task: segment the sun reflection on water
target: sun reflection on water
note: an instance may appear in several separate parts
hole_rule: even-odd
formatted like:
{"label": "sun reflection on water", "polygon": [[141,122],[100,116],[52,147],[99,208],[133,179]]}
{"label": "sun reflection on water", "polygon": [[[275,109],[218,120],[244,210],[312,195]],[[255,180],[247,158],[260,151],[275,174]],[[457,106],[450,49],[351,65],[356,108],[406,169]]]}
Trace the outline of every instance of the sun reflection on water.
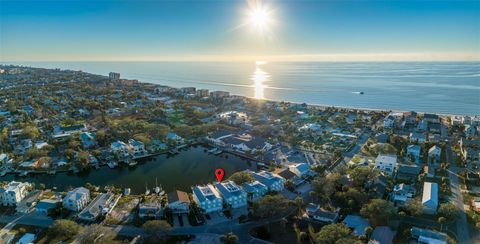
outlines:
{"label": "sun reflection on water", "polygon": [[261,65],[263,65],[267,63],[263,61],[257,61],[256,63],[255,70],[251,77],[251,80],[255,83],[253,84],[254,90],[254,98],[259,99],[264,99],[264,91],[266,87],[267,86],[263,83],[270,80],[270,74],[262,69],[261,70]]}

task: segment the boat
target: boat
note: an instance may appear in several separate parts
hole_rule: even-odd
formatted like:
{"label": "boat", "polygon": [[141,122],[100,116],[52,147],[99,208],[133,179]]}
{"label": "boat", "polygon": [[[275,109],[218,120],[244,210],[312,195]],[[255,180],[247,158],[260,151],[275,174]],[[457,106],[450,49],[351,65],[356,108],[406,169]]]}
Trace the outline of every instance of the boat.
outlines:
{"label": "boat", "polygon": [[150,190],[148,188],[147,183],[144,185],[146,185],[145,189],[146,187],[145,195],[149,195],[150,194]]}
{"label": "boat", "polygon": [[351,93],[355,94],[362,95],[365,93],[362,91],[358,91],[354,92]]}
{"label": "boat", "polygon": [[218,155],[222,153],[224,151],[220,150],[218,150],[212,154],[217,155]]}

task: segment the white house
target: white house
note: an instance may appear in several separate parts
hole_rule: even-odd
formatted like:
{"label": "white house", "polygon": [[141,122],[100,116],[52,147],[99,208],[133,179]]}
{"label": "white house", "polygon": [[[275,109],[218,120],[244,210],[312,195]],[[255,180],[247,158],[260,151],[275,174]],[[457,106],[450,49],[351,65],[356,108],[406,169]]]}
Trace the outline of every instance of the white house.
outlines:
{"label": "white house", "polygon": [[414,198],[415,196],[416,191],[414,186],[402,183],[394,186],[392,193],[390,195],[390,200],[396,204],[400,205],[401,206],[405,204],[408,201]]}
{"label": "white house", "polygon": [[2,188],[0,188],[0,203],[5,206],[16,206],[19,202],[23,200],[27,194],[28,193],[27,188],[29,185],[29,183],[25,183],[21,182],[12,181]]}
{"label": "white house", "polygon": [[123,157],[128,157],[129,155],[129,146],[125,143],[121,141],[116,141],[112,143],[110,149],[111,147],[112,152],[118,156]]}
{"label": "white house", "polygon": [[69,191],[63,200],[63,206],[69,210],[77,212],[81,210],[85,207],[86,207],[88,203],[90,200],[90,194],[89,190],[83,187],[79,187],[71,191]]}
{"label": "white house", "polygon": [[251,182],[246,182],[243,184],[243,188],[246,193],[247,193],[247,197],[248,201],[254,202],[256,201],[265,195],[268,191],[268,187],[258,181],[255,181]]}
{"label": "white house", "polygon": [[194,201],[196,202],[199,207],[205,211],[205,213],[209,213],[217,211],[221,211],[223,208],[223,202],[218,191],[210,184],[203,186],[198,186],[192,187],[193,197]]}
{"label": "white house", "polygon": [[227,182],[222,182],[218,183],[215,185],[219,193],[220,193],[223,198],[225,202],[233,208],[239,208],[247,205],[247,195],[245,191],[244,191],[237,185],[232,181],[225,181]]}
{"label": "white house", "polygon": [[420,163],[421,147],[417,145],[413,145],[413,144],[407,146],[406,156],[406,160],[409,161],[411,160],[417,164],[419,164]]}
{"label": "white house", "polygon": [[168,193],[168,206],[172,211],[174,213],[188,213],[189,211],[189,207],[190,201],[187,193],[185,192],[176,190],[172,192]]}
{"label": "white house", "polygon": [[308,164],[304,163],[296,163],[298,164],[291,165],[289,166],[289,170],[299,177],[302,178],[308,176],[308,175],[310,172],[310,168]]}
{"label": "white house", "polygon": [[143,143],[137,140],[131,139],[128,142],[131,152],[132,155],[135,156],[143,155],[146,152],[145,147]]}
{"label": "white house", "polygon": [[249,122],[249,119],[246,113],[242,112],[234,111],[228,111],[218,114],[217,116],[219,119],[231,125],[236,125],[245,124]]}
{"label": "white house", "polygon": [[436,164],[440,163],[441,149],[441,148],[435,145],[431,147],[428,152],[428,163]]}
{"label": "white house", "polygon": [[252,176],[258,181],[264,185],[267,186],[268,189],[272,191],[282,191],[284,188],[285,179],[277,175],[270,172],[265,171],[262,171],[258,172],[252,172]]}
{"label": "white house", "polygon": [[245,153],[250,152],[248,153],[254,154],[258,152],[266,152],[272,149],[273,145],[272,145],[263,138],[259,137],[254,137],[250,135],[246,134],[241,134],[243,135],[238,135],[224,138],[222,141],[226,144],[224,145],[230,145],[230,147],[234,150]]}
{"label": "white house", "polygon": [[396,155],[387,155],[379,154],[376,159],[375,162],[375,168],[376,168],[390,176],[394,173],[397,166],[397,159]]}
{"label": "white house", "polygon": [[423,192],[422,199],[422,204],[424,207],[424,212],[428,214],[435,214],[437,210],[438,206],[438,184],[436,183],[428,182],[424,182]]}

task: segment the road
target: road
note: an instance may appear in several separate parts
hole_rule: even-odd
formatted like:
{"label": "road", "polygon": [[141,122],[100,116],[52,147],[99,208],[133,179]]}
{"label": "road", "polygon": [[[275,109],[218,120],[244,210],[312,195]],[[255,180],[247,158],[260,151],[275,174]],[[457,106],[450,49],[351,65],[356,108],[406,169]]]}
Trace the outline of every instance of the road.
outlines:
{"label": "road", "polygon": [[46,228],[53,224],[54,220],[53,220],[49,217],[42,214],[32,213],[27,213],[29,214],[15,215],[0,215],[0,222],[3,223],[9,223],[3,228],[12,228],[17,224],[29,225],[34,226]]}

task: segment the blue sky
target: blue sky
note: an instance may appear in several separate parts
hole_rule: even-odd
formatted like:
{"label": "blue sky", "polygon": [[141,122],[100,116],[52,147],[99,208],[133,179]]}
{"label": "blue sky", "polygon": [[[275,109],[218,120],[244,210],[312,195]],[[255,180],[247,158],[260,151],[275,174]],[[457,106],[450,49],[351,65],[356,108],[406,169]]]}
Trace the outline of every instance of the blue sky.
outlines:
{"label": "blue sky", "polygon": [[156,1],[128,0],[118,1],[100,0],[12,1],[0,0],[0,59],[4,61],[79,60],[199,60],[276,59],[280,60],[349,59],[355,60],[386,59],[390,60],[417,59],[437,60],[476,59],[480,58],[480,1],[367,1],[332,1],[310,0],[284,1],[263,1],[272,11],[273,24],[269,27],[268,33],[260,33],[247,26],[237,27],[245,22],[248,5],[246,1],[225,0],[209,1]]}

